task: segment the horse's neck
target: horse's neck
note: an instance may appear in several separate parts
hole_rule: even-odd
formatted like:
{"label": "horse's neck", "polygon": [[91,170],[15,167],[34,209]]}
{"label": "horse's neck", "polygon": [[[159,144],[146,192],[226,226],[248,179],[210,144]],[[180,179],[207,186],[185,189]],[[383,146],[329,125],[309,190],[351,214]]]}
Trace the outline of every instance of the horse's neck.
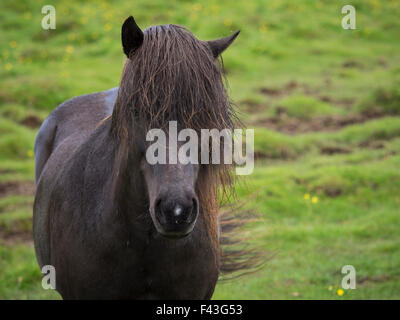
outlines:
{"label": "horse's neck", "polygon": [[124,217],[128,224],[133,224],[132,227],[143,228],[147,225],[149,221],[143,217],[149,210],[148,206],[146,186],[142,174],[140,170],[139,159],[131,145],[123,146],[123,150],[118,151],[118,146],[116,145],[113,167],[113,171],[112,180],[110,186],[111,190],[110,191],[113,195],[113,200],[114,210],[118,210],[118,215]]}

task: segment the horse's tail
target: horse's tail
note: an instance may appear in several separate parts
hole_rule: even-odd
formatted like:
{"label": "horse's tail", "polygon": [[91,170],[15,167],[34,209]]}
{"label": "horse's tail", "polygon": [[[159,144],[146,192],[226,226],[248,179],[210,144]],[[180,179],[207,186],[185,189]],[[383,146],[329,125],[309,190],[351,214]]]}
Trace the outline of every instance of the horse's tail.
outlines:
{"label": "horse's tail", "polygon": [[248,233],[251,231],[245,227],[251,222],[260,221],[260,217],[251,210],[244,209],[242,206],[225,208],[219,215],[221,253],[220,274],[220,279],[225,280],[235,278],[250,273],[258,271],[268,259],[268,253],[253,242],[248,242]]}

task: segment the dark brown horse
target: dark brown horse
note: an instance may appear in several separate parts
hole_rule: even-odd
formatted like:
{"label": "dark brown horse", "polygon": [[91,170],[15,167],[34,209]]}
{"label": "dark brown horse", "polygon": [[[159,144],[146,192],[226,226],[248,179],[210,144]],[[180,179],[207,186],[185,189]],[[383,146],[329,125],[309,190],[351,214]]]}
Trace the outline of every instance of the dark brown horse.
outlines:
{"label": "dark brown horse", "polygon": [[231,167],[227,165],[178,164],[150,165],[144,156],[147,146],[145,135],[150,128],[164,128],[170,119],[178,122],[178,128],[190,128],[198,132],[203,128],[233,128],[236,122],[235,114],[224,88],[221,69],[217,59],[236,37],[238,32],[229,37],[213,41],[199,41],[185,28],[175,25],[152,26],[142,32],[131,16],[122,25],[122,45],[127,58],[119,88],[74,98],[63,103],[52,112],[42,125],[37,136],[35,146],[37,190],[34,207],[34,235],[36,255],[40,266],[53,265],[56,271],[56,290],[66,299],[211,299],[219,274],[225,264],[230,272],[247,265],[243,260],[233,260],[221,253],[220,224],[218,220],[218,192],[227,193],[231,186]]}

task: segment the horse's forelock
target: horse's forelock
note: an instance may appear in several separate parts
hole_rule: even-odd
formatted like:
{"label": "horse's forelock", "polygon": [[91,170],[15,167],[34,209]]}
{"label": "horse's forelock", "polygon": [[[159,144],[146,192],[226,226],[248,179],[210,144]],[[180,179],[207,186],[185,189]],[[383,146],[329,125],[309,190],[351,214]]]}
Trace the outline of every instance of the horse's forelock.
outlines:
{"label": "horse's forelock", "polygon": [[[148,127],[163,128],[172,120],[176,120],[183,127],[195,129],[210,128],[224,129],[233,127],[232,117],[234,113],[225,90],[223,82],[223,76],[219,64],[215,61],[210,48],[206,42],[198,40],[186,28],[176,25],[164,25],[160,26],[151,26],[144,31],[144,40],[141,46],[126,62],[123,73],[116,106],[117,112],[127,120],[131,116],[143,123],[147,123]],[[124,125],[124,119],[116,118],[113,126]]]}

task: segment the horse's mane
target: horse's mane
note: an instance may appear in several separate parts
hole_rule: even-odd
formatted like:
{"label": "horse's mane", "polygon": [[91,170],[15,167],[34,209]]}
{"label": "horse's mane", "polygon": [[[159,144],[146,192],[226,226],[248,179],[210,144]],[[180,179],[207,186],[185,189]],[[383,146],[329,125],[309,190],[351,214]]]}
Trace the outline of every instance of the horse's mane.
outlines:
{"label": "horse's mane", "polygon": [[233,128],[233,121],[236,117],[225,90],[220,66],[215,60],[207,43],[197,39],[186,28],[176,25],[149,26],[144,32],[144,39],[142,45],[126,61],[124,68],[116,105],[113,120],[113,127],[117,129],[129,119],[135,118],[145,122],[149,127],[162,128],[168,125],[168,121],[175,120],[187,128],[199,130],[203,128]]}
{"label": "horse's mane", "polygon": [[[136,126],[142,126],[146,130],[153,128],[168,129],[168,121],[177,121],[179,128],[191,128],[198,132],[202,129],[232,129],[239,124],[236,114],[225,90],[222,64],[216,61],[207,42],[198,40],[186,28],[176,25],[164,25],[160,26],[152,26],[144,30],[144,39],[142,44],[126,61],[111,121],[111,129],[118,139],[119,143],[117,158],[119,168],[127,159],[128,141],[132,141],[133,130],[127,130]],[[202,165],[196,187],[200,204],[210,236],[218,248],[217,222],[218,214],[218,199],[222,196],[229,197],[233,195],[232,165]]]}

